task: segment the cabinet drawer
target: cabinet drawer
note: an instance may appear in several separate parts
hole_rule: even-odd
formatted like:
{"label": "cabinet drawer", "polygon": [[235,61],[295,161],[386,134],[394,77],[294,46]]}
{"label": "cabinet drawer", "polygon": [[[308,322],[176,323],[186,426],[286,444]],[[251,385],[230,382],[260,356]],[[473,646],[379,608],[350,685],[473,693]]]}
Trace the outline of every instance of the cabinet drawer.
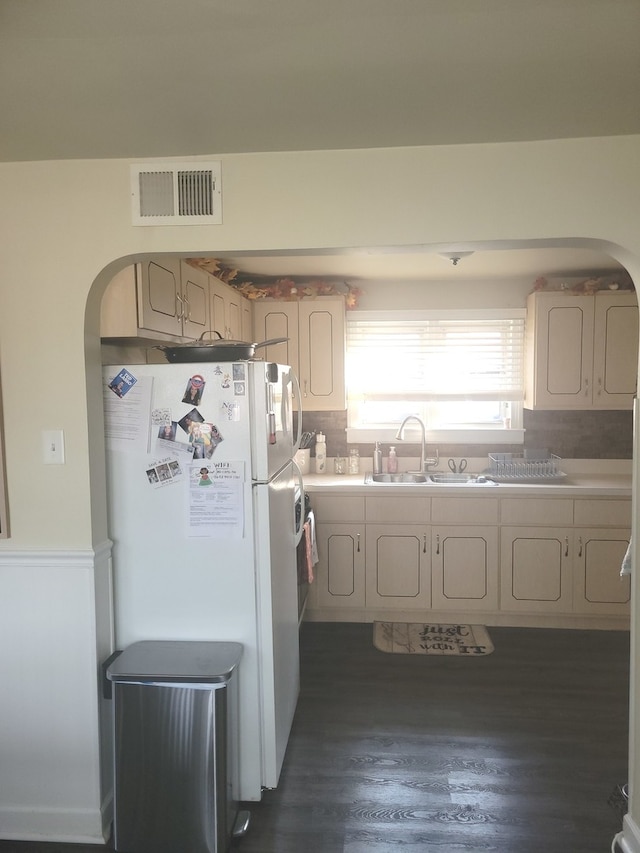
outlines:
{"label": "cabinet drawer", "polygon": [[319,523],[330,522],[364,521],[365,515],[364,503],[365,499],[361,496],[341,496],[333,495],[311,495],[311,505]]}
{"label": "cabinet drawer", "polygon": [[573,525],[573,499],[542,498],[538,499],[526,498],[506,498],[501,500],[501,524],[564,525]]}
{"label": "cabinet drawer", "polygon": [[626,499],[618,500],[586,499],[575,501],[574,514],[575,525],[585,525],[589,526],[616,525],[630,528],[631,522],[631,501]]}
{"label": "cabinet drawer", "polygon": [[366,521],[371,522],[396,523],[423,523],[428,522],[430,515],[430,507],[431,499],[426,497],[396,496],[395,497],[387,496],[366,497]]}
{"label": "cabinet drawer", "polygon": [[454,524],[458,523],[466,525],[485,524],[496,524],[498,520],[498,500],[494,498],[432,498],[431,519],[433,523]]}

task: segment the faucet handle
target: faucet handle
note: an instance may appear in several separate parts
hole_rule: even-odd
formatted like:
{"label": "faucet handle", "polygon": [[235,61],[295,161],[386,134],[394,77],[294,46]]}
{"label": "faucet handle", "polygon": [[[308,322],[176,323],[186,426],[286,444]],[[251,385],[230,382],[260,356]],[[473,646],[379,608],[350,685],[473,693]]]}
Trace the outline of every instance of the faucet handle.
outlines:
{"label": "faucet handle", "polygon": [[435,452],[435,456],[431,457],[425,457],[424,462],[423,460],[423,465],[425,469],[436,467],[439,463],[439,451],[436,447]]}

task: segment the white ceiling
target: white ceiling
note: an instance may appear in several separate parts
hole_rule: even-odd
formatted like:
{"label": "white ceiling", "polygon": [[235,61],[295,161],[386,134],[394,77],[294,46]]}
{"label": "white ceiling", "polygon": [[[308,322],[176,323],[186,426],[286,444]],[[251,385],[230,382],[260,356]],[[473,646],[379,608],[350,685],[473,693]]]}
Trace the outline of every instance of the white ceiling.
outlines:
{"label": "white ceiling", "polygon": [[[231,153],[496,142],[640,133],[640,0],[119,0],[0,0],[0,161],[188,156]],[[478,252],[455,269],[436,255],[428,258],[430,267],[490,276],[489,262],[501,263],[514,274],[531,271],[530,258],[517,252],[481,256]],[[543,271],[600,268],[611,261],[605,257],[569,256],[566,249],[534,266]],[[380,257],[373,266],[365,254],[340,256],[338,275],[380,274]],[[398,271],[414,255],[382,260]],[[323,274],[330,274],[329,258],[322,259]]]}
{"label": "white ceiling", "polygon": [[450,258],[458,253],[446,250],[445,254],[409,248],[400,251],[397,247],[388,251],[378,248],[331,253],[241,254],[217,256],[228,267],[239,270],[250,279],[252,274],[279,277],[341,279],[353,284],[363,280],[392,282],[401,280],[410,281],[425,280],[451,282],[466,280],[485,280],[530,278],[532,283],[538,276],[576,278],[584,278],[597,274],[603,275],[623,269],[612,257],[600,251],[578,248],[481,249],[461,258],[455,267]]}

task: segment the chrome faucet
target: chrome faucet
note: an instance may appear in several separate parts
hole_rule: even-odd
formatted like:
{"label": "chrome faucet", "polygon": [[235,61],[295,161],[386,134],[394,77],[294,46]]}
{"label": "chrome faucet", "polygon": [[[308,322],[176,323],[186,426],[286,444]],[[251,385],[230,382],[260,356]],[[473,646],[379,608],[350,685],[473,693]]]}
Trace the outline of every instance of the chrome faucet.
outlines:
{"label": "chrome faucet", "polygon": [[429,468],[437,466],[439,462],[439,453],[436,448],[435,457],[426,457],[426,431],[424,423],[421,418],[415,415],[409,415],[403,421],[397,432],[395,439],[402,441],[404,440],[404,428],[408,421],[415,420],[419,424],[421,431],[420,473],[427,473]]}

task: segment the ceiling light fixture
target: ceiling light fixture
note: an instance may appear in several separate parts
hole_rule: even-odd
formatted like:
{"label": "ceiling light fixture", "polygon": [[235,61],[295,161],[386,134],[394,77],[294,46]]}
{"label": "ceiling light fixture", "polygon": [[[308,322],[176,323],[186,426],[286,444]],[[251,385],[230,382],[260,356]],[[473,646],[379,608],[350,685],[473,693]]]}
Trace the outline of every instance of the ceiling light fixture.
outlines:
{"label": "ceiling light fixture", "polygon": [[445,258],[451,262],[453,266],[457,266],[460,260],[473,254],[473,251],[457,251],[459,252],[441,253],[441,257]]}

